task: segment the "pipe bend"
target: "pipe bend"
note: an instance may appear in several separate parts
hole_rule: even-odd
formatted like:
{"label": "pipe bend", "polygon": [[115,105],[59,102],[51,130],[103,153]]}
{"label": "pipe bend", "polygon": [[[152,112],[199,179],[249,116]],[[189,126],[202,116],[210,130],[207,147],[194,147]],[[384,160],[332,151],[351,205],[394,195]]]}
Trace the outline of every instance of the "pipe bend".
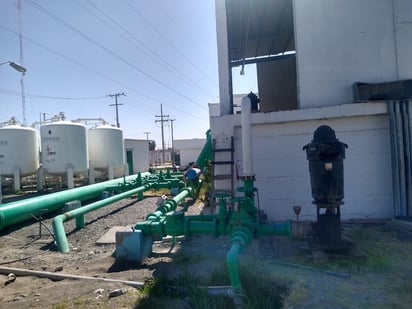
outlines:
{"label": "pipe bend", "polygon": [[68,242],[63,223],[64,223],[65,219],[65,214],[57,216],[52,220],[52,225],[55,237],[56,244],[59,252],[66,253],[70,251]]}

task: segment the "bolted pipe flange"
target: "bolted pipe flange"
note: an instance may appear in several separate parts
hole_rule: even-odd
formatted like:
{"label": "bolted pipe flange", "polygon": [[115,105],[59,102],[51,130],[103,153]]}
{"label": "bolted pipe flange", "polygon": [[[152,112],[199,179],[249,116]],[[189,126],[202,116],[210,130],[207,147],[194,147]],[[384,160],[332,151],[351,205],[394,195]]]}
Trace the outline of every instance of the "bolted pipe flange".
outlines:
{"label": "bolted pipe flange", "polygon": [[242,246],[243,247],[245,247],[251,243],[253,238],[253,235],[250,229],[247,228],[242,226],[239,226],[234,229],[231,234],[230,242],[231,246],[233,244],[238,244]]}

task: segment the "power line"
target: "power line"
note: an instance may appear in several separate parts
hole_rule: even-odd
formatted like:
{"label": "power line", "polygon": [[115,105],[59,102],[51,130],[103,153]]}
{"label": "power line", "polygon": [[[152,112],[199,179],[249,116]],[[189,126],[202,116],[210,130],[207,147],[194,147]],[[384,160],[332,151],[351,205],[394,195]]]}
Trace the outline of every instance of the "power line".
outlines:
{"label": "power line", "polygon": [[[49,96],[43,95],[28,93],[24,94],[29,97],[41,98],[45,99],[58,100],[93,100],[106,98],[107,96],[86,97],[69,97]],[[0,89],[0,93],[6,94],[7,95],[20,96],[20,93],[16,91],[13,91],[4,89]]]}
{"label": "power line", "polygon": [[83,8],[83,9],[96,18],[117,34],[122,38],[131,44],[163,68],[174,74],[179,78],[190,86],[194,86],[200,90],[209,97],[211,97],[209,93],[182,73],[168,61],[162,57],[154,50],[149,47],[142,41],[136,37],[136,36],[121,25],[115,20],[107,14],[95,4],[88,0],[85,0],[102,15],[121,30],[138,43],[141,45],[139,46],[133,41],[128,38],[107,22],[102,18],[96,14],[77,0],[71,0],[73,1]]}
{"label": "power line", "polygon": [[199,106],[203,108],[207,108],[206,107],[198,103],[189,97],[181,93],[173,88],[167,84],[161,81],[150,74],[141,69],[132,63],[106,47],[105,46],[84,33],[49,11],[40,5],[36,3],[31,0],[24,0],[35,8],[56,21],[82,37],[87,41],[97,46],[106,52],[130,67],[134,69],[150,79],[161,85],[174,93],[190,102]]}
{"label": "power line", "polygon": [[164,41],[168,43],[168,45],[172,47],[175,51],[189,63],[208,80],[216,86],[216,82],[214,81],[208,76],[198,67],[187,57],[171,42],[158,30],[154,27],[152,23],[151,23],[131,5],[126,1],[128,0],[124,0],[124,1],[128,6],[134,12],[151,27],[153,31],[155,31]]}
{"label": "power line", "polygon": [[[162,102],[150,96],[128,86],[127,85],[115,80],[114,79],[95,70],[81,63],[46,46],[31,39],[26,36],[22,35],[23,39],[51,53],[72,63],[103,78],[111,81],[141,96],[154,102],[168,106],[173,109],[193,117],[200,120],[206,120],[203,118],[201,118],[197,115],[189,113],[174,106],[169,105],[168,103]],[[0,28],[4,28],[3,29],[18,36],[19,34],[15,31],[3,25],[0,25]],[[51,99],[55,97],[43,96],[39,95],[40,98],[44,98]],[[139,110],[142,110],[149,114],[153,113],[143,109],[139,105]],[[60,99],[60,96],[55,98]],[[17,94],[20,96],[20,93]],[[39,96],[35,95],[31,96]]]}
{"label": "power line", "polygon": [[122,93],[111,94],[107,95],[110,97],[114,97],[115,99],[115,104],[110,104],[110,106],[115,106],[116,114],[116,119],[117,127],[120,128],[119,118],[118,111],[118,107],[119,105],[123,105],[122,103],[118,103],[118,97],[121,96],[125,96],[125,95],[122,91]]}

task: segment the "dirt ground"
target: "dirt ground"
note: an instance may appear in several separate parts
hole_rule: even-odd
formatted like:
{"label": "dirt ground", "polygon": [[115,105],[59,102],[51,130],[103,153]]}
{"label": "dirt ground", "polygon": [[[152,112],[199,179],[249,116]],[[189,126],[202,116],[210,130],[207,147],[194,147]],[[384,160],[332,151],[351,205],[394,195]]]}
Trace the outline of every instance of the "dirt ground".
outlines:
{"label": "dirt ground", "polygon": [[[372,250],[366,253],[368,261],[340,264],[314,256],[308,248],[305,239],[278,237],[262,237],[246,249],[241,258],[242,263],[251,263],[258,276],[273,276],[288,284],[290,293],[285,299],[284,308],[410,308],[412,300],[412,242],[407,231],[395,229],[388,224],[376,226],[350,226],[344,228],[359,241],[361,248],[368,241],[364,248]],[[0,231],[0,267],[7,267],[56,273],[141,282],[162,274],[174,277],[185,270],[202,276],[225,264],[225,256],[229,248],[227,237],[194,236],[180,239],[175,245],[169,240],[154,243],[153,252],[142,265],[117,263],[114,256],[115,244],[97,246],[95,242],[113,226],[131,226],[142,220],[156,208],[157,196],[147,196],[142,201],[127,199],[90,213],[86,215],[86,228],[76,231],[74,220],[64,223],[70,247],[70,253],[65,254],[57,252],[52,238],[45,226],[51,230],[51,218],[44,219],[40,238],[39,223],[31,222]],[[17,276],[16,280],[6,285],[9,276],[0,273],[0,308],[136,308],[137,289],[124,283],[93,280],[77,280],[67,279],[58,281],[30,276]],[[207,211],[201,203],[189,207],[189,213],[194,214]],[[122,295],[109,298],[109,291],[122,289]],[[182,308],[188,305],[176,303],[175,308]],[[184,255],[192,258],[182,259]]]}

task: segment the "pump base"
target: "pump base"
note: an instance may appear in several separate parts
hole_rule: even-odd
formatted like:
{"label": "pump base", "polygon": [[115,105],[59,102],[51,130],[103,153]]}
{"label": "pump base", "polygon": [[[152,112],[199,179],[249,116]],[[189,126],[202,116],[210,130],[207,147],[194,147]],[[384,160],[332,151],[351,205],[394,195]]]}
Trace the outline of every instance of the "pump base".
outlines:
{"label": "pump base", "polygon": [[137,262],[141,263],[152,251],[152,237],[143,235],[143,231],[138,230],[134,231],[116,231],[116,261],[130,261]]}

